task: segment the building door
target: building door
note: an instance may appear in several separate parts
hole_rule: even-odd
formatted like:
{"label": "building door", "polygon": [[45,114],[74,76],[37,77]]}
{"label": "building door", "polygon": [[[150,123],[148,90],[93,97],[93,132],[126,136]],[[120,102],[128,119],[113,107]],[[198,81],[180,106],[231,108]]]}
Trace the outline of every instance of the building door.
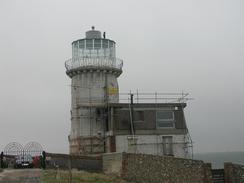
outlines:
{"label": "building door", "polygon": [[168,155],[172,156],[173,154],[173,137],[171,136],[162,136],[162,141],[163,151],[163,155]]}

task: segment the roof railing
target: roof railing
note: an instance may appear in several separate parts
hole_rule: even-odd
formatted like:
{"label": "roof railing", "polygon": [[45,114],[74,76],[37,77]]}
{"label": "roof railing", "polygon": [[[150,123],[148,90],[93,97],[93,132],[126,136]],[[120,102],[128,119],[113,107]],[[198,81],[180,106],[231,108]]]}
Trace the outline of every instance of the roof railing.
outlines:
{"label": "roof railing", "polygon": [[123,93],[119,93],[119,98],[120,102],[131,102],[131,97],[133,97],[133,102],[136,103],[184,103],[188,101],[188,100],[192,100],[194,99],[189,97],[189,93],[183,93],[185,92],[179,93],[162,93],[158,92],[150,93],[140,93],[137,91],[135,92]]}

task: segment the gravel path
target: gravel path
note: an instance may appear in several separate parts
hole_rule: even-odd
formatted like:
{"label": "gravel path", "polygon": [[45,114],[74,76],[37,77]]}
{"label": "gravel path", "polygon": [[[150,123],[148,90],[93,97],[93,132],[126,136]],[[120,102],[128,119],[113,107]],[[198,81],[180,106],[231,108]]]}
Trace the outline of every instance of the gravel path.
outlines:
{"label": "gravel path", "polygon": [[13,169],[11,170],[4,170],[4,172],[0,173],[0,183],[40,183],[40,179],[41,171],[40,169]]}

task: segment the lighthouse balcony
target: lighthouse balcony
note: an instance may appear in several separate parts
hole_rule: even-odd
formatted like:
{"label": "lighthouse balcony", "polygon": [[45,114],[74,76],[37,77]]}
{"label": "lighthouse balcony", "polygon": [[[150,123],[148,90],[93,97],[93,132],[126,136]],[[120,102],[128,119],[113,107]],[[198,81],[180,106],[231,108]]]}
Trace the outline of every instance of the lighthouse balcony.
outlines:
{"label": "lighthouse balcony", "polygon": [[113,57],[73,57],[65,62],[65,67],[68,73],[69,72],[75,70],[80,70],[88,68],[105,69],[103,68],[110,69],[118,70],[122,71],[123,63],[123,62],[121,59]]}

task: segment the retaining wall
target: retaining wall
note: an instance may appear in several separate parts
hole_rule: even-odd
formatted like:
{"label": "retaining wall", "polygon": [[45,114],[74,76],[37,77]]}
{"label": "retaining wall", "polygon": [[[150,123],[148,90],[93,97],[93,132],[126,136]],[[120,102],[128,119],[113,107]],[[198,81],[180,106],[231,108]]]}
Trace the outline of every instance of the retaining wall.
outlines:
{"label": "retaining wall", "polygon": [[46,168],[52,168],[69,169],[69,166],[71,169],[75,169],[89,171],[94,171],[98,172],[102,171],[102,157],[100,156],[76,156],[64,154],[62,154],[46,153]]}
{"label": "retaining wall", "polygon": [[117,173],[127,180],[137,183],[212,183],[211,164],[206,164],[202,161],[187,159],[176,158],[167,156],[160,156],[140,154],[121,153],[123,154],[115,153],[111,153],[103,155],[103,171],[108,174],[111,173]]}
{"label": "retaining wall", "polygon": [[207,165],[202,161],[193,160],[187,159],[183,159],[171,157],[159,156],[148,155],[138,154],[123,154],[122,176],[127,180],[132,181],[139,183],[210,183],[212,179],[211,172],[211,166]]}

